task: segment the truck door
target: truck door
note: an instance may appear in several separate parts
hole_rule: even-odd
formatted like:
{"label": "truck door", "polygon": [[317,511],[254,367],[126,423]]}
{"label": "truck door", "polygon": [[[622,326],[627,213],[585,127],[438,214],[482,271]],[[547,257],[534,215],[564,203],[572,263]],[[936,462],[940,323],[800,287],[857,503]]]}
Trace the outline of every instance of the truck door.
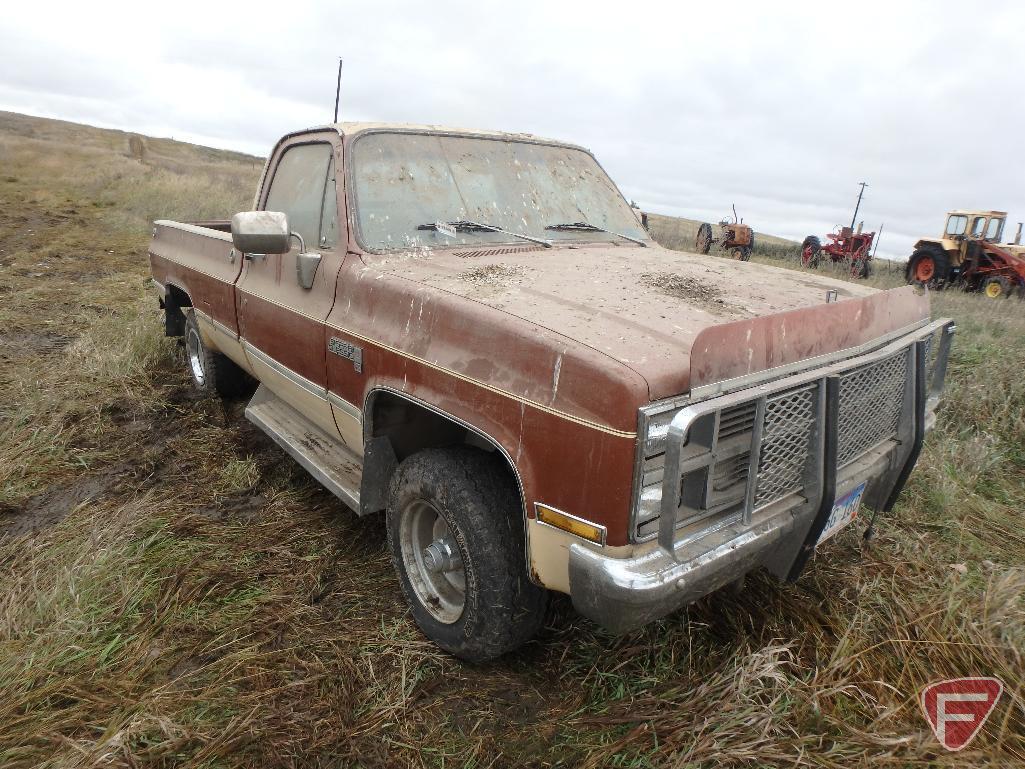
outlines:
{"label": "truck door", "polygon": [[294,238],[290,253],[275,255],[246,254],[236,296],[240,329],[245,354],[258,378],[273,393],[303,413],[331,435],[337,433],[326,391],[326,330],[324,322],[332,306],[337,275],[345,256],[345,238],[341,236],[335,168],[341,153],[337,134],[311,134],[295,137],[277,148],[260,193],[259,209],[286,213],[291,231],[302,237],[306,251],[322,255],[311,288],[302,287],[297,270],[297,257],[301,251],[299,238]]}

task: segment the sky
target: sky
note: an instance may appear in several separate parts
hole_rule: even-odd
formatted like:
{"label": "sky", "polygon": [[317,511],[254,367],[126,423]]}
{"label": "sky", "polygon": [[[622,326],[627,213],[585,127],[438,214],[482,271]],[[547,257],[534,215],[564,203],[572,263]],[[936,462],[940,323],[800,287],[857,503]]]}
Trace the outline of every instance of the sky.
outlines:
{"label": "sky", "polygon": [[858,217],[869,231],[884,226],[878,254],[904,259],[918,237],[940,234],[945,212],[955,207],[1008,210],[1008,237],[1025,214],[1023,136],[1025,124],[1025,2],[702,3],[506,2],[220,2],[40,2],[6,4],[0,17],[0,108],[266,155],[280,134],[332,121],[337,57],[344,57],[340,119],[438,124],[533,133],[583,145],[592,150],[626,195],[647,211],[717,222],[732,205],[758,231],[799,239],[850,223],[861,180],[868,183]]}

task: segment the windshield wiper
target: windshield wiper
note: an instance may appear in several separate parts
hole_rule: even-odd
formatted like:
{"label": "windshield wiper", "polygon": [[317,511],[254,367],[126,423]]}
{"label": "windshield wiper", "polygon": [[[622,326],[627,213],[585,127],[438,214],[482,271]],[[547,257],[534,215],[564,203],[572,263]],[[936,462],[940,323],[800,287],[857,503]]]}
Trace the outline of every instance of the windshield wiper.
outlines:
{"label": "windshield wiper", "polygon": [[552,241],[534,237],[510,231],[489,224],[466,220],[445,222],[436,222],[418,225],[417,230],[433,230],[448,235],[447,228],[456,231],[481,231],[494,232],[508,235],[542,245],[547,248],[552,247]]}
{"label": "windshield wiper", "polygon": [[550,225],[545,227],[546,230],[550,230],[565,231],[570,230],[589,231],[606,233],[635,243],[643,247],[647,247],[648,243],[640,239],[583,222],[578,222],[574,223],[566,223]]}

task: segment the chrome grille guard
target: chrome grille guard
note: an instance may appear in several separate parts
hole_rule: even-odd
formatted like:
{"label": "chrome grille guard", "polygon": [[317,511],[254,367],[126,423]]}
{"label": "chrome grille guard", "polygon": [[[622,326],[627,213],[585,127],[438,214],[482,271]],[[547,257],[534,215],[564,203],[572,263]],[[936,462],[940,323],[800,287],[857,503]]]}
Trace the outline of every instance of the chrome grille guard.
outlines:
{"label": "chrome grille guard", "polygon": [[[790,573],[796,576],[812,551],[831,509],[839,470],[889,440],[899,445],[899,463],[886,495],[875,504],[885,510],[891,509],[919,454],[928,416],[938,402],[945,377],[954,324],[949,318],[932,322],[872,352],[684,407],[673,418],[668,428],[657,539],[659,546],[674,558],[677,527],[705,519],[728,517],[747,526],[760,511],[798,505],[817,511]],[[715,506],[716,464],[729,461],[735,464],[739,458],[748,462],[743,497]],[[735,437],[719,442],[722,414],[752,402],[755,409],[749,444],[739,447]]]}

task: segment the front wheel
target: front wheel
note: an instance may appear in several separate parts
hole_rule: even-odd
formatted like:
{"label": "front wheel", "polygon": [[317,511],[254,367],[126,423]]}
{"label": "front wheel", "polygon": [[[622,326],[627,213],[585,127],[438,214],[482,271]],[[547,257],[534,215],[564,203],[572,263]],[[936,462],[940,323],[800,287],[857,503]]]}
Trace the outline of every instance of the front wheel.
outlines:
{"label": "front wheel", "polygon": [[820,261],[821,243],[820,239],[816,236],[810,235],[803,240],[801,247],[801,262],[803,267],[817,267]]}
{"label": "front wheel", "polygon": [[524,554],[525,532],[517,487],[499,455],[469,448],[426,449],[403,460],[391,482],[387,519],[388,541],[400,583],[418,627],[439,647],[467,661],[482,662],[497,658],[529,641],[542,626],[547,603],[547,592],[529,581]]}
{"label": "front wheel", "polygon": [[1009,296],[1011,292],[1011,285],[1009,279],[999,276],[992,276],[985,279],[981,287],[982,292],[987,298],[994,299],[1005,298]]}

